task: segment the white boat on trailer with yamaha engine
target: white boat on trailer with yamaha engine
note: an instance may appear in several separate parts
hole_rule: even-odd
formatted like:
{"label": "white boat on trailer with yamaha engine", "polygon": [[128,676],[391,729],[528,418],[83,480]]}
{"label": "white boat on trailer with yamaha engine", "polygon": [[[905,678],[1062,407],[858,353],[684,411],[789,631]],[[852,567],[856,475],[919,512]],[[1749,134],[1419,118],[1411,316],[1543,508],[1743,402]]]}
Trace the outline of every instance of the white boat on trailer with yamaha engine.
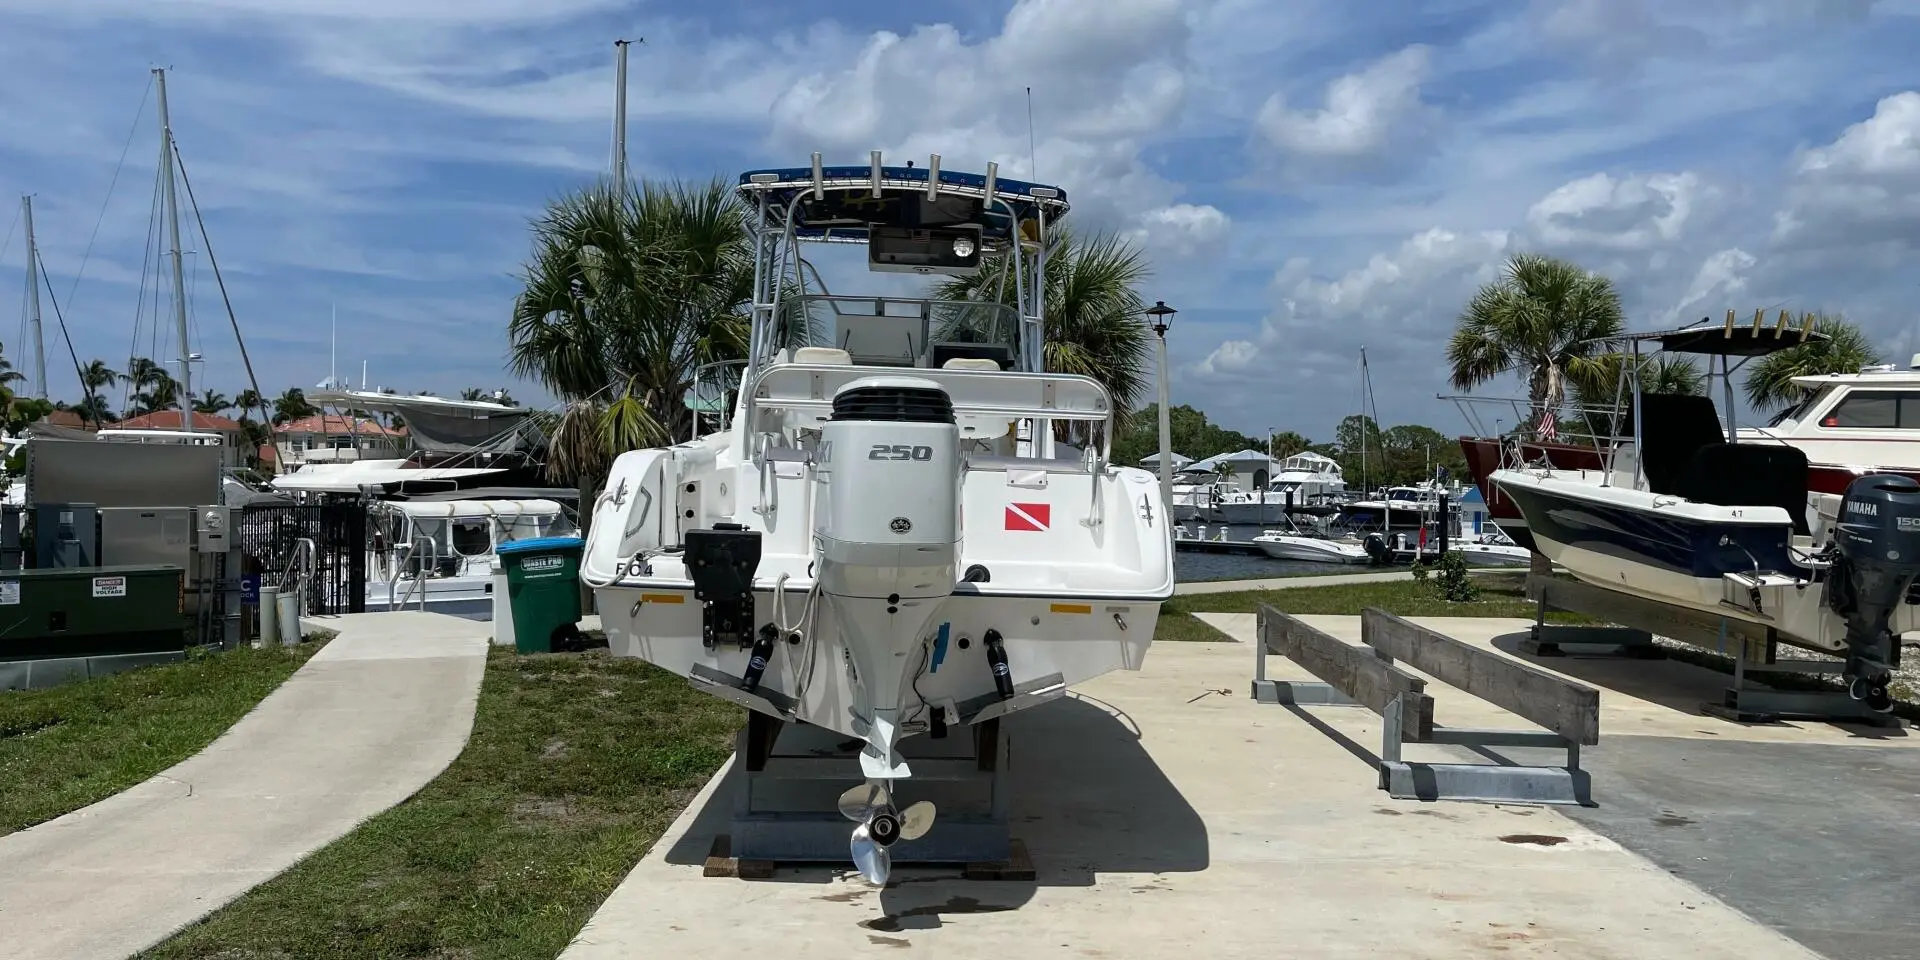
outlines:
{"label": "white boat on trailer with yamaha engine", "polygon": [[[1115,670],[1139,669],[1174,581],[1170,525],[1153,475],[1109,463],[1116,404],[1099,381],[1043,371],[1046,222],[1067,212],[1065,193],[1056,187],[939,170],[937,154],[928,168],[882,166],[877,151],[868,165],[762,170],[741,175],[739,193],[751,207],[757,255],[750,349],[743,368],[723,377],[738,393],[719,429],[671,447],[634,451],[617,457],[592,514],[582,576],[594,588],[612,654],[644,658],[781,724],[810,724],[858,739],[861,782],[841,796],[840,813],[853,820],[852,856],[869,881],[885,883],[893,842],[925,834],[935,812],[925,801],[896,810],[894,784],[914,774],[898,745],[909,737],[984,724],[1063,695],[1069,686]],[[870,270],[961,275],[978,272],[984,254],[1003,252],[1011,303],[838,296],[807,288],[798,240],[866,242]],[[1055,441],[1055,425],[1075,427],[1085,453]]]}
{"label": "white boat on trailer with yamaha engine", "polygon": [[1851,482],[1831,516],[1810,509],[1807,454],[1794,447],[1762,441],[1728,442],[1740,436],[1735,425],[1722,426],[1710,397],[1641,393],[1638,378],[1641,344],[1708,356],[1708,380],[1721,379],[1732,411],[1731,358],[1763,355],[1823,336],[1808,329],[1735,325],[1731,322],[1625,336],[1635,362],[1623,365],[1622,379],[1631,382],[1631,439],[1611,442],[1604,470],[1496,469],[1489,478],[1520,509],[1537,549],[1582,581],[1676,607],[1760,625],[1782,642],[1844,657],[1850,696],[1883,713],[1892,707],[1887,687],[1900,656],[1899,634],[1920,627],[1920,608],[1909,597],[1920,567],[1920,483],[1898,475],[1868,475]]}

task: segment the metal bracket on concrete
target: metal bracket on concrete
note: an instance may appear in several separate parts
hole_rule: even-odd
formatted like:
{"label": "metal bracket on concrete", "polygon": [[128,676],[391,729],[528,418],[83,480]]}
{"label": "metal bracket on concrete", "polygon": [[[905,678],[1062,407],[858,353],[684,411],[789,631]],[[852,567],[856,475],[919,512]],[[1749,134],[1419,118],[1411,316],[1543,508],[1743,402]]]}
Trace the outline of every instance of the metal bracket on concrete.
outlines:
{"label": "metal bracket on concrete", "polygon": [[1842,674],[1846,663],[1836,660],[1776,660],[1772,663],[1750,662],[1742,650],[1734,656],[1734,684],[1724,690],[1722,702],[1703,704],[1703,713],[1738,722],[1761,723],[1791,718],[1853,721],[1877,725],[1898,726],[1901,722],[1898,717],[1874,712],[1862,702],[1854,700],[1843,690],[1790,691],[1749,685],[1748,673],[1809,674]]}
{"label": "metal bracket on concrete", "polygon": [[1418,742],[1480,748],[1500,746],[1558,748],[1567,751],[1564,767],[1506,764],[1408,762],[1402,758],[1404,701],[1396,696],[1383,715],[1383,741],[1380,767],[1380,786],[1396,799],[1477,801],[1482,802],[1592,806],[1590,775],[1579,766],[1579,743],[1550,732],[1434,727]]}
{"label": "metal bracket on concrete", "polygon": [[[1372,608],[1362,612],[1362,646],[1350,645],[1263,604],[1259,609],[1254,697],[1264,703],[1363,705],[1383,717],[1382,747],[1378,764],[1379,786],[1397,799],[1592,805],[1589,775],[1579,767],[1580,744],[1598,743],[1598,691]],[[1397,660],[1541,726],[1538,731],[1443,728],[1433,723],[1433,698],[1425,692],[1427,681],[1399,668]],[[1565,766],[1409,762],[1402,757],[1406,743],[1443,744],[1478,749],[1501,746],[1562,749],[1567,753]],[[1320,679],[1319,683],[1277,681],[1266,678],[1265,656],[1270,653],[1285,655]]]}
{"label": "metal bracket on concrete", "polygon": [[1253,685],[1253,697],[1258,703],[1275,704],[1341,706],[1362,706],[1359,702],[1347,696],[1331,684],[1323,682],[1282,681],[1257,678]]}
{"label": "metal bracket on concrete", "polygon": [[[737,739],[735,765],[739,780],[727,832],[718,836],[705,873],[751,879],[768,877],[776,864],[849,864],[852,823],[837,812],[837,797],[849,787],[864,782],[857,758],[864,742],[817,726],[780,720],[761,712],[751,712]],[[951,727],[947,737],[916,736],[899,744],[913,776],[896,782],[895,802],[900,808],[921,800],[932,800],[938,813],[933,828],[919,839],[899,841],[889,850],[894,864],[962,864],[969,879],[1033,879],[1033,869],[1022,845],[1010,836],[1008,771],[1010,744],[997,719],[976,725]]]}

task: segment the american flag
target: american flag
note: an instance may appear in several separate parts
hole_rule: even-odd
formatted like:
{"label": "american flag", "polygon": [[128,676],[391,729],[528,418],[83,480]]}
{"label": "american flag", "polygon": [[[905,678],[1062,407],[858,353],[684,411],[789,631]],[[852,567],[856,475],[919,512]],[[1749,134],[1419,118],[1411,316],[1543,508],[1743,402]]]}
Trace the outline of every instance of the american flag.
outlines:
{"label": "american flag", "polygon": [[1546,410],[1542,414],[1536,429],[1538,438],[1544,441],[1554,441],[1557,437],[1555,421],[1555,416],[1552,410]]}

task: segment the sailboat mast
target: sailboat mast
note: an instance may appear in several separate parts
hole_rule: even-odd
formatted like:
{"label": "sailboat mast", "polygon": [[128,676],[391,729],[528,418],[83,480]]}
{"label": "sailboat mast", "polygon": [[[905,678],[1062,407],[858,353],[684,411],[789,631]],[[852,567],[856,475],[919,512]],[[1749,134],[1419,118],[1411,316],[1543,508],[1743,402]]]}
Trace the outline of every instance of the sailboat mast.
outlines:
{"label": "sailboat mast", "polygon": [[630,41],[616,39],[616,78],[613,157],[613,174],[616,191],[623,195],[627,188],[627,160],[626,137],[628,83],[627,76],[628,48]]}
{"label": "sailboat mast", "polygon": [[1368,424],[1366,402],[1366,395],[1370,393],[1370,381],[1364,345],[1360,349],[1362,379],[1363,383],[1361,437],[1361,475],[1363,492],[1370,491],[1367,479],[1367,448],[1366,439],[1369,432],[1367,428]]}
{"label": "sailboat mast", "polygon": [[332,304],[331,309],[330,355],[328,384],[329,389],[337,389],[341,386],[337,375],[337,304]]}
{"label": "sailboat mast", "polygon": [[22,216],[24,220],[27,257],[26,279],[28,284],[29,314],[33,339],[34,360],[35,364],[33,378],[38,398],[46,399],[48,395],[46,377],[42,327],[42,316],[39,292],[40,284],[37,249],[30,196],[22,195]]}
{"label": "sailboat mast", "polygon": [[154,68],[161,135],[161,173],[164,205],[168,222],[173,290],[173,302],[179,340],[181,370],[179,403],[184,431],[193,433],[191,359],[183,275],[182,256],[173,160],[173,148],[163,68]]}

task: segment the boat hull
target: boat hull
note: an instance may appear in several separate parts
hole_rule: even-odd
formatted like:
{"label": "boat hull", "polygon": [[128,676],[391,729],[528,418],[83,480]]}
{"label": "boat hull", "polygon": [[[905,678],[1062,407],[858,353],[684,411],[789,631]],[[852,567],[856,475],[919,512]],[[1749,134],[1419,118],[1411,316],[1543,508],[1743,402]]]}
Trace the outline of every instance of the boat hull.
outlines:
{"label": "boat hull", "polygon": [[[1527,522],[1518,507],[1488,478],[1503,466],[1501,444],[1499,439],[1462,436],[1459,441],[1469,472],[1487,507],[1489,519],[1517,546],[1530,550],[1535,549]],[[1600,452],[1590,447],[1556,443],[1523,442],[1519,444],[1522,457],[1528,463],[1545,462],[1549,468],[1557,470],[1598,470],[1604,467]]]}
{"label": "boat hull", "polygon": [[1369,559],[1363,548],[1356,544],[1348,545],[1332,541],[1301,537],[1287,537],[1272,539],[1256,537],[1252,542],[1266,555],[1275,559],[1310,562],[1353,564],[1366,563]]}
{"label": "boat hull", "polygon": [[1726,575],[1769,571],[1789,573],[1799,570],[1788,551],[1792,527],[1783,509],[1766,507],[1718,507],[1588,482],[1502,470],[1490,478],[1516,506],[1528,524],[1536,549],[1580,579],[1601,586],[1712,613],[1765,622],[1725,603]]}
{"label": "boat hull", "polygon": [[[926,642],[896,652],[917,701],[949,708],[945,723],[967,723],[982,707],[1000,701],[984,637],[990,629],[1000,632],[1014,686],[1041,692],[1009,706],[1022,709],[1065,693],[1066,687],[1118,670],[1139,670],[1151,643],[1163,598],[1089,600],[1047,596],[1014,596],[963,589],[933,604]],[[702,609],[690,585],[616,584],[595,590],[611,655],[641,658],[682,676],[737,678],[745,674],[752,650],[725,643],[708,648],[702,641]],[[805,722],[852,736],[865,736],[863,725],[850,714],[855,695],[845,634],[826,603],[819,604],[813,628],[815,643],[777,643],[757,690],[768,704],[746,704],[781,719]],[[902,739],[929,731],[930,712],[915,705],[903,711]],[[766,623],[778,617],[773,589],[755,589],[755,619]],[[788,581],[783,605],[789,616],[803,607],[808,585]]]}
{"label": "boat hull", "polygon": [[[1532,548],[1532,538],[1527,520],[1508,496],[1488,479],[1494,472],[1503,468],[1500,441],[1496,439],[1464,436],[1458,439],[1471,476],[1486,503],[1490,520],[1518,546]],[[1840,497],[1851,482],[1863,476],[1878,474],[1901,475],[1920,481],[1920,467],[1869,467],[1810,462],[1808,469],[1808,494],[1832,497]],[[1529,464],[1545,463],[1552,470],[1604,470],[1604,461],[1600,452],[1592,447],[1558,443],[1525,442],[1518,444],[1522,459]]]}

